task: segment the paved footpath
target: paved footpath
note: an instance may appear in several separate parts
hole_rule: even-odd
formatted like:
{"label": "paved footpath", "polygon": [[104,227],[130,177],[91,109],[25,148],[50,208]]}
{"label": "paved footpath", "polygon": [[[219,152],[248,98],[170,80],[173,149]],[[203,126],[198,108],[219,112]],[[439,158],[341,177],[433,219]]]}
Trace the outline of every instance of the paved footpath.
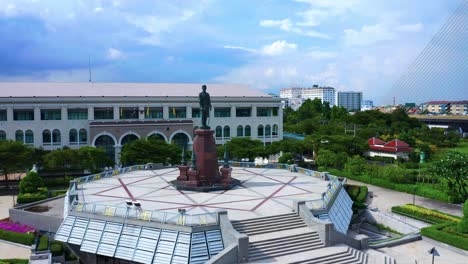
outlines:
{"label": "paved footpath", "polygon": [[[406,193],[392,190],[356,181],[350,180],[346,180],[350,184],[363,185],[368,186],[369,192],[372,192],[373,198],[368,197],[366,202],[368,203],[370,207],[376,207],[380,210],[390,212],[392,207],[397,205],[412,204],[413,202],[413,195]],[[443,212],[454,215],[461,216],[463,215],[461,206],[448,203],[436,200],[426,198],[418,196],[415,196],[415,204],[419,206],[437,210]]]}

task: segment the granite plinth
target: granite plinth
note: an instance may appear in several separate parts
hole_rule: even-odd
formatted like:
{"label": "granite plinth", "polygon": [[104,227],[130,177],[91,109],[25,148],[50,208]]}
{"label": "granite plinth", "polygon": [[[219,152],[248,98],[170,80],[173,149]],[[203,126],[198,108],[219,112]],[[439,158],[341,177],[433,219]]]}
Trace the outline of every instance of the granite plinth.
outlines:
{"label": "granite plinth", "polygon": [[235,188],[236,187],[240,186],[241,182],[241,181],[232,178],[230,182],[217,183],[212,185],[204,185],[194,186],[192,182],[188,181],[180,181],[176,180],[170,181],[170,183],[175,189],[180,190],[191,191],[200,192],[221,191],[230,190]]}

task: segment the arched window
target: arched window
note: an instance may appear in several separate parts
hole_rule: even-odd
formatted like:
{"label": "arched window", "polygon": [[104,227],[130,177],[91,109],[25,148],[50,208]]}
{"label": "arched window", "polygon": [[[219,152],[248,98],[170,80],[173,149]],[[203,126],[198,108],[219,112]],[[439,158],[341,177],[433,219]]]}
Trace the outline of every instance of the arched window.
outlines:
{"label": "arched window", "polygon": [[239,137],[243,137],[244,135],[243,126],[239,125],[237,128],[237,136]]}
{"label": "arched window", "polygon": [[24,144],[24,134],[22,130],[17,130],[15,133],[15,140],[19,142],[23,142]]}
{"label": "arched window", "polygon": [[87,144],[87,133],[86,129],[80,129],[79,132],[79,141],[80,145],[83,145]]}
{"label": "arched window", "polygon": [[32,130],[27,130],[25,133],[25,143],[28,144],[34,144],[34,135]]}
{"label": "arched window", "polygon": [[69,143],[72,145],[77,144],[78,140],[77,135],[77,130],[75,129],[71,129],[69,133]]}
{"label": "arched window", "polygon": [[274,136],[278,136],[278,125],[274,124],[276,125],[273,125],[272,135]]}
{"label": "arched window", "polygon": [[229,126],[225,126],[223,130],[223,134],[224,138],[230,138],[230,128]]}
{"label": "arched window", "polygon": [[222,136],[222,128],[221,126],[217,126],[215,130],[215,137],[217,138],[221,138]]}
{"label": "arched window", "polygon": [[54,129],[52,133],[52,141],[53,145],[60,145],[61,143],[61,137],[60,130],[56,129]]}
{"label": "arched window", "polygon": [[43,131],[42,135],[43,141],[43,145],[50,145],[51,143],[51,135],[50,131],[46,129],[46,130]]}
{"label": "arched window", "polygon": [[148,138],[148,140],[158,140],[165,141],[165,139],[161,134],[155,133],[151,135]]}
{"label": "arched window", "polygon": [[258,127],[258,131],[257,133],[258,137],[263,137],[264,135],[264,129],[263,125],[259,125]]}
{"label": "arched window", "polygon": [[187,135],[183,133],[178,133],[172,137],[172,143],[176,144],[177,145],[181,148],[183,149],[187,149],[188,147],[188,145],[189,139]]}
{"label": "arched window", "polygon": [[265,136],[267,137],[271,137],[271,127],[270,125],[266,125],[265,128]]}
{"label": "arched window", "polygon": [[111,160],[115,160],[115,147],[114,149],[115,142],[113,138],[107,135],[100,135],[95,141],[95,147],[102,148],[104,149],[107,155]]}
{"label": "arched window", "polygon": [[2,130],[0,130],[0,141],[6,141],[6,132]]}
{"label": "arched window", "polygon": [[246,125],[245,127],[245,131],[244,136],[246,137],[250,137],[251,135],[251,129],[250,125]]}
{"label": "arched window", "polygon": [[125,136],[124,136],[121,141],[121,145],[123,146],[124,145],[132,142],[139,139],[138,136],[137,136],[133,134],[129,134]]}

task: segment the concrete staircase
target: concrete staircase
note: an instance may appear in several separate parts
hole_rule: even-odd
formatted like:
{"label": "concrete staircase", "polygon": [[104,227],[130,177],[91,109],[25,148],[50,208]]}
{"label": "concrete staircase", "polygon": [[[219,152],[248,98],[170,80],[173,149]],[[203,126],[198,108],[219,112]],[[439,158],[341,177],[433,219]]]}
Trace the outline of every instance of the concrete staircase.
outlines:
{"label": "concrete staircase", "polygon": [[302,219],[295,213],[290,214],[278,215],[266,217],[256,218],[244,220],[234,221],[231,222],[233,226],[239,233],[243,233],[249,236],[275,232],[286,230],[299,228],[306,227],[306,225]]}
{"label": "concrete staircase", "polygon": [[252,262],[287,255],[299,253],[301,252],[323,248],[324,246],[316,232],[308,232],[310,233],[305,233],[282,237],[258,241],[249,243],[249,261]]}
{"label": "concrete staircase", "polygon": [[292,264],[368,264],[368,256],[366,253],[356,250],[352,248],[348,247],[346,251],[338,253],[333,254],[329,254],[314,258],[293,262],[289,263]]}

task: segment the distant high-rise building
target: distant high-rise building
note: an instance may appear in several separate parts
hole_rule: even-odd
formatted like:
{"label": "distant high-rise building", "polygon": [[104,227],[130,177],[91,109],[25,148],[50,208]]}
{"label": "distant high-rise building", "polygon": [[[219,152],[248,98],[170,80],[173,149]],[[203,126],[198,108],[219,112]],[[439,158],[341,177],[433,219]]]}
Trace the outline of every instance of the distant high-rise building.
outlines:
{"label": "distant high-rise building", "polygon": [[295,109],[299,108],[304,101],[308,99],[313,100],[317,98],[321,100],[322,103],[327,102],[332,106],[335,105],[335,89],[332,87],[320,87],[314,84],[312,88],[296,88],[298,87],[290,88],[284,88],[280,90],[280,97],[286,99],[283,104],[287,107]]}
{"label": "distant high-rise building", "polygon": [[302,93],[302,97],[304,100],[309,99],[313,100],[317,98],[321,100],[323,102],[321,103],[328,102],[331,106],[335,105],[335,89],[332,87],[318,87],[318,85],[314,85],[312,88],[309,88],[303,89]]}
{"label": "distant high-rise building", "polygon": [[338,92],[337,95],[337,106],[341,106],[345,108],[349,111],[352,112],[359,111],[361,108],[362,96],[362,92],[358,92],[350,91],[348,92]]}
{"label": "distant high-rise building", "polygon": [[373,101],[371,100],[363,100],[362,104],[361,105],[361,111],[372,110],[374,108]]}

